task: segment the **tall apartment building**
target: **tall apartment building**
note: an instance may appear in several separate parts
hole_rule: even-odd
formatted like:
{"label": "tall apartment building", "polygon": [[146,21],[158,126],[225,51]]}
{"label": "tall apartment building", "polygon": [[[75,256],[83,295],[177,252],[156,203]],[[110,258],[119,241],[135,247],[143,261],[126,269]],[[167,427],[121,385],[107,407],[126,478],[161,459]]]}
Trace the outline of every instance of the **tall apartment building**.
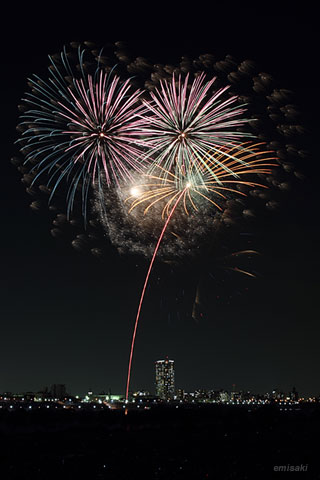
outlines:
{"label": "tall apartment building", "polygon": [[174,364],[174,360],[169,360],[167,356],[164,360],[159,360],[155,362],[156,384],[156,395],[162,399],[166,399],[165,400],[173,398],[175,391],[175,383]]}

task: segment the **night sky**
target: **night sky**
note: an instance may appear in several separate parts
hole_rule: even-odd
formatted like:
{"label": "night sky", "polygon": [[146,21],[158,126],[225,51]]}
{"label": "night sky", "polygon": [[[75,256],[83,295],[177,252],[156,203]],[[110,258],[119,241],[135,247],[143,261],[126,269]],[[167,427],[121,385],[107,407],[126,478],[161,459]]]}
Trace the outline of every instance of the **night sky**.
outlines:
{"label": "night sky", "polygon": [[[16,139],[17,106],[26,88],[26,76],[46,71],[48,54],[58,52],[64,44],[74,40],[95,40],[100,44],[125,39],[133,52],[157,62],[173,62],[185,53],[192,55],[204,53],[231,54],[240,59],[252,59],[258,63],[260,70],[272,74],[280,87],[293,90],[309,131],[306,147],[312,152],[303,169],[306,178],[299,188],[284,197],[282,205],[251,238],[252,243],[262,254],[252,268],[259,273],[256,280],[235,275],[223,276],[227,285],[208,284],[203,317],[196,321],[190,316],[196,282],[192,267],[186,275],[156,266],[146,296],[136,343],[131,388],[154,390],[154,361],[167,355],[176,362],[176,387],[191,390],[197,388],[230,389],[233,383],[239,389],[262,393],[275,388],[290,390],[293,385],[304,394],[320,394],[318,371],[320,366],[318,297],[319,293],[318,155],[317,151],[318,127],[317,25],[314,20],[293,12],[289,14],[264,12],[236,13],[227,18],[227,12],[185,12],[181,17],[149,12],[120,11],[107,11],[106,18],[97,12],[75,12],[76,22],[70,12],[58,11],[50,14],[20,11],[13,27],[2,41],[1,65],[3,82],[1,103],[3,180],[2,186],[0,391],[37,390],[55,383],[65,383],[70,393],[81,394],[88,390],[124,393],[131,335],[138,301],[148,263],[120,257],[113,248],[105,262],[77,253],[67,243],[59,242],[50,235],[50,221],[46,212],[36,214],[29,209],[30,200],[20,180],[20,175],[9,159],[18,152],[13,144]],[[244,226],[243,232],[254,230]]]}

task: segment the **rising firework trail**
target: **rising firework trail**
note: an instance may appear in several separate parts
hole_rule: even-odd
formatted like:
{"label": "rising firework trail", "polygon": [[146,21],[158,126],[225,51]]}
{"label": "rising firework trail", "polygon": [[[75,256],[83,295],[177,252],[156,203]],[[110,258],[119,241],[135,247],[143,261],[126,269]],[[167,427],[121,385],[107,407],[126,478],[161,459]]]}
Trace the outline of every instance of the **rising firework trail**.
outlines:
{"label": "rising firework trail", "polygon": [[130,384],[131,371],[133,352],[138,324],[139,319],[142,305],[146,289],[152,268],[160,245],[167,227],[174,212],[185,192],[188,187],[185,187],[178,197],[171,210],[161,232],[152,257],[146,276],[141,295],[138,307],[134,328],[131,345],[128,369],[126,391],[126,401],[128,401],[128,397]]}
{"label": "rising firework trail", "polygon": [[[161,176],[147,175],[151,182],[132,188],[132,194],[127,200],[132,202],[129,212],[147,202],[147,206],[144,210],[144,216],[155,204],[164,203],[161,215],[162,219],[167,217],[156,244],[145,279],[141,294],[134,326],[130,351],[126,389],[126,401],[128,401],[133,353],[137,329],[145,294],[152,268],[165,233],[170,221],[180,202],[183,206],[182,214],[189,215],[188,203],[196,213],[197,209],[196,201],[203,199],[218,209],[222,209],[215,197],[226,199],[225,193],[237,194],[245,196],[243,192],[229,186],[243,185],[267,188],[262,184],[241,179],[242,176],[249,174],[270,174],[270,168],[277,165],[270,162],[277,157],[267,155],[271,152],[259,151],[260,144],[250,145],[242,145],[241,149],[236,149],[234,154],[234,147],[224,148],[207,155],[200,167],[202,174],[200,181],[198,172],[194,174],[194,163],[190,162],[187,172],[182,168],[183,172],[176,175],[159,167]],[[250,275],[248,272],[237,269],[238,272]],[[210,175],[212,170],[215,175]]]}

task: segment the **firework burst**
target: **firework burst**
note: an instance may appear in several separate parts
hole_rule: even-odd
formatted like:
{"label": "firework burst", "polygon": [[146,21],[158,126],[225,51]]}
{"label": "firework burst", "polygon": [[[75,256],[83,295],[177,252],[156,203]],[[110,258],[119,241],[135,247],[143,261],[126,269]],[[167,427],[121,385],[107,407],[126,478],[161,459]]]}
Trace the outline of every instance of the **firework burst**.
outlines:
{"label": "firework burst", "polygon": [[141,93],[139,90],[132,90],[129,79],[123,82],[112,71],[108,73],[102,70],[98,64],[93,75],[85,73],[83,58],[84,51],[79,50],[78,54],[81,74],[81,78],[76,78],[70,65],[66,51],[61,54],[62,67],[51,60],[50,76],[49,81],[43,81],[36,75],[29,80],[33,92],[27,93],[24,101],[28,108],[21,118],[21,126],[26,128],[19,142],[23,144],[20,150],[25,154],[26,162],[34,163],[33,171],[37,172],[35,179],[46,172],[49,177],[48,185],[53,185],[52,196],[63,178],[69,180],[70,187],[67,196],[69,213],[72,207],[78,185],[82,183],[83,208],[85,209],[88,190],[92,182],[100,183],[103,175],[108,186],[113,182],[130,179],[132,170],[142,172],[141,151],[136,144],[138,136],[137,131],[141,122],[137,115],[143,113],[144,108],[138,100]]}
{"label": "firework burst", "polygon": [[[236,95],[223,100],[224,93],[229,89],[228,85],[211,93],[216,77],[205,83],[205,76],[203,72],[196,77],[189,88],[189,73],[183,82],[180,74],[177,81],[173,73],[171,81],[164,80],[160,82],[160,87],[151,92],[151,101],[143,100],[144,104],[149,111],[150,115],[145,117],[145,125],[142,130],[146,145],[148,148],[147,157],[152,159],[151,171],[158,165],[169,171],[174,170],[175,175],[179,176],[183,172],[192,168],[196,176],[202,177],[203,167],[210,168],[205,159],[209,151],[220,154],[223,147],[233,144],[250,135],[236,130],[247,122],[243,117],[239,118],[245,111],[244,107],[238,105]],[[230,172],[227,165],[220,162],[218,156],[214,156],[212,166],[217,165]],[[209,171],[212,176],[216,175],[212,167]],[[241,163],[241,158],[231,155]]]}

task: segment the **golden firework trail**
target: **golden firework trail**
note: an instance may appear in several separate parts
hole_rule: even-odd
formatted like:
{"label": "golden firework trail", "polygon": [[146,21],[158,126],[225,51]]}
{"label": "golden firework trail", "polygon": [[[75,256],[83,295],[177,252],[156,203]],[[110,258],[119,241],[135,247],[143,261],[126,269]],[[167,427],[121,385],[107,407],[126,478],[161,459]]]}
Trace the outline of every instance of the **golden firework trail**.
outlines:
{"label": "golden firework trail", "polygon": [[197,201],[204,199],[222,212],[221,200],[226,200],[226,193],[247,196],[236,187],[242,185],[253,187],[268,188],[264,185],[244,178],[248,175],[257,174],[271,174],[271,168],[278,165],[272,162],[276,160],[271,151],[259,150],[263,143],[258,143],[251,145],[245,144],[237,145],[227,148],[221,148],[218,153],[207,154],[201,167],[201,176],[199,176],[199,166],[194,167],[195,163],[190,163],[189,167],[185,172],[181,166],[179,174],[173,173],[159,166],[159,175],[152,175],[146,174],[147,183],[136,185],[131,189],[132,193],[125,201],[131,203],[129,214],[140,205],[147,204],[144,210],[145,215],[155,205],[161,202],[164,204],[161,215],[163,219],[169,215],[171,207],[182,191],[184,192],[181,199],[184,211],[188,216],[190,208],[197,211]]}

